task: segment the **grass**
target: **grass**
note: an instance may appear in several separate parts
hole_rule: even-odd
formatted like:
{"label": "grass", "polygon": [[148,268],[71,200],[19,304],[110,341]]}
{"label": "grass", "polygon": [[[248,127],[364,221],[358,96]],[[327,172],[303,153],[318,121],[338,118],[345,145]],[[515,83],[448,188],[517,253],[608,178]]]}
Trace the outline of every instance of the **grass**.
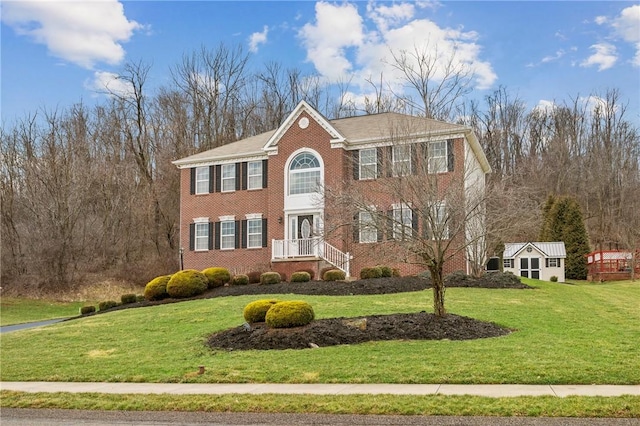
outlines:
{"label": "grass", "polygon": [[99,410],[160,411],[183,411],[293,413],[388,415],[470,416],[573,417],[602,417],[635,418],[640,417],[640,398],[631,396],[611,397],[572,397],[560,398],[548,396],[538,397],[493,398],[469,396],[449,396],[435,395],[425,396],[403,395],[345,395],[341,396],[297,395],[293,398],[289,395],[270,394],[260,395],[135,395],[131,394],[119,395],[88,393],[31,393],[0,391],[1,405],[5,408],[49,408]]}
{"label": "grass", "polygon": [[[534,290],[499,290],[452,288],[447,290],[447,305],[449,312],[498,323],[515,330],[513,334],[499,338],[470,341],[393,341],[331,347],[309,350],[263,351],[212,351],[203,345],[208,334],[242,324],[242,308],[260,296],[244,296],[212,299],[113,312],[45,327],[2,335],[0,359],[2,381],[117,381],[140,382],[195,382],[352,383],[479,383],[582,384],[640,384],[640,355],[636,349],[640,337],[640,285],[632,283],[566,285],[524,280],[538,288]],[[343,296],[339,297],[290,295],[268,296],[283,299],[303,299],[312,304],[318,318],[420,311],[431,305],[431,291],[375,296]],[[207,367],[205,375],[194,375],[200,364]]]}
{"label": "grass", "polygon": [[7,297],[3,297],[0,301],[0,326],[16,324],[75,316],[79,314],[79,308],[89,303],[80,302],[62,302],[47,300],[38,300]]}

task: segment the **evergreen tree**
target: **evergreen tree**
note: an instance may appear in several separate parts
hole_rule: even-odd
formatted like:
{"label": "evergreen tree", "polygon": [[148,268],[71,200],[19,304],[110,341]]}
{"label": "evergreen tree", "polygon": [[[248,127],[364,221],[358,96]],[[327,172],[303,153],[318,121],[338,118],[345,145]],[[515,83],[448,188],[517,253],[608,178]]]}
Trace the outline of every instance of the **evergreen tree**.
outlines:
{"label": "evergreen tree", "polygon": [[544,219],[540,235],[542,241],[564,241],[567,254],[565,261],[565,273],[567,278],[574,279],[586,279],[587,273],[587,265],[586,256],[590,250],[588,237],[581,210],[579,205],[575,199],[567,197],[559,197],[549,196],[543,210]]}

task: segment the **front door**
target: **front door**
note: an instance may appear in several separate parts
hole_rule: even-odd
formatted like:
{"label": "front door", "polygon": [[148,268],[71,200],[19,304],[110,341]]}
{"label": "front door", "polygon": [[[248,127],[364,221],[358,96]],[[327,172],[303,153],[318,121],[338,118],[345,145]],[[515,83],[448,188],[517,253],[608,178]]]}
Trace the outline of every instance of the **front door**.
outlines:
{"label": "front door", "polygon": [[301,215],[289,215],[289,232],[288,253],[289,253],[295,256],[316,256],[316,242],[312,238],[314,235],[314,218],[313,214],[305,214]]}
{"label": "front door", "polygon": [[540,279],[540,258],[534,257],[536,258],[528,258],[524,257],[520,259],[520,276],[535,279]]}
{"label": "front door", "polygon": [[312,237],[313,231],[313,215],[298,215],[297,218],[297,239],[308,239]]}

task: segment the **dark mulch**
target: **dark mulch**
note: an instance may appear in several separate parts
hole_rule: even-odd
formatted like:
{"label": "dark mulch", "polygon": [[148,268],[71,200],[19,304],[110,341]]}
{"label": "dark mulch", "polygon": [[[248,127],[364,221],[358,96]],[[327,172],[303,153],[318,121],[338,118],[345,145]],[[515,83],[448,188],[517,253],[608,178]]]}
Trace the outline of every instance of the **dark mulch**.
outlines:
{"label": "dark mulch", "polygon": [[432,314],[422,312],[410,314],[375,315],[355,318],[336,318],[316,320],[306,326],[284,329],[272,329],[261,323],[236,327],[213,335],[208,340],[208,345],[213,348],[235,350],[303,349],[307,348],[359,343],[382,340],[463,340],[494,337],[510,334],[510,330],[494,324],[452,314],[439,318]]}
{"label": "dark mulch", "polygon": [[[238,350],[298,349],[346,344],[356,344],[369,341],[386,340],[416,340],[439,339],[462,340],[496,337],[511,333],[509,330],[494,324],[452,314],[439,318],[432,314],[423,312],[412,314],[376,315],[358,318],[337,318],[317,320],[306,326],[287,329],[270,329],[263,323],[240,326],[211,335],[208,341],[210,347],[219,349]],[[367,295],[417,291],[431,288],[431,280],[416,276],[404,277],[381,278],[346,282],[334,282],[314,281],[306,283],[283,283],[272,285],[254,285],[223,287],[212,290],[208,297],[248,294],[285,294],[289,293],[313,295]],[[488,274],[479,279],[463,276],[458,277],[452,276],[447,280],[446,287],[506,288],[529,289],[532,288],[521,283],[517,277]]]}

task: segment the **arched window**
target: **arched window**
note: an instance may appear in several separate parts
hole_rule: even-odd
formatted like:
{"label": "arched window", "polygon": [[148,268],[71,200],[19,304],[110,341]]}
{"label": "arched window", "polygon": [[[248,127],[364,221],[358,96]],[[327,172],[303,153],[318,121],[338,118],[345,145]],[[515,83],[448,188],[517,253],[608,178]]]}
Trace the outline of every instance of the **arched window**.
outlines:
{"label": "arched window", "polygon": [[289,173],[289,195],[313,193],[317,191],[320,183],[321,173],[320,162],[312,153],[306,152],[302,152],[294,157],[290,164]]}

